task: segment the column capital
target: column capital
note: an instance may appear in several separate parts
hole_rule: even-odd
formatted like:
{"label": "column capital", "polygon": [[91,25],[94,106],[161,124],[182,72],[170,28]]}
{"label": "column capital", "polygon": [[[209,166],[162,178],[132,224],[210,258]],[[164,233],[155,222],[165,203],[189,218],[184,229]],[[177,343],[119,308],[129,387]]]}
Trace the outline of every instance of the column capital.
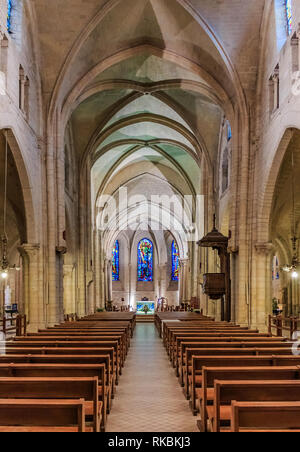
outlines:
{"label": "column capital", "polygon": [[56,250],[57,253],[62,255],[67,253],[67,248],[64,246],[58,246],[57,245]]}
{"label": "column capital", "polygon": [[235,244],[230,244],[230,242],[227,250],[229,254],[238,254],[239,252],[239,246]]}
{"label": "column capital", "polygon": [[184,259],[180,259],[179,262],[180,266],[185,267],[190,263],[190,259],[188,258]]}
{"label": "column capital", "polygon": [[274,249],[274,245],[270,242],[261,242],[255,244],[255,247],[257,254],[262,255],[269,256],[267,255],[271,254]]}
{"label": "column capital", "polygon": [[18,250],[22,256],[26,255],[30,257],[35,256],[40,249],[40,245],[38,244],[22,244],[22,245],[18,247]]}
{"label": "column capital", "polygon": [[73,271],[75,267],[74,264],[64,264],[63,267],[64,276],[68,276],[68,275],[72,274]]}

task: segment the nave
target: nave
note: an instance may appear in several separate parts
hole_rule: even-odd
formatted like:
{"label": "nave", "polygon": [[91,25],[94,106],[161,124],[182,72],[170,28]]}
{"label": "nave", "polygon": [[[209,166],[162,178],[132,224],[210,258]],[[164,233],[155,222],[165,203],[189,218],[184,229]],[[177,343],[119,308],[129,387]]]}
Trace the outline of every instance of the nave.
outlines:
{"label": "nave", "polygon": [[155,312],[155,323],[137,324],[136,313],[110,313],[106,312],[84,317],[32,333],[27,332],[10,340],[2,341],[0,360],[0,432],[95,432],[156,432],[216,433],[259,432],[300,432],[300,358],[294,349],[298,344],[282,336],[262,332],[228,322],[218,322],[199,313],[187,312]]}
{"label": "nave", "polygon": [[154,324],[137,324],[125,369],[118,390],[118,394],[114,403],[112,413],[109,417],[106,432],[198,432],[195,420],[192,416],[185,398],[179,385],[160,338]]}

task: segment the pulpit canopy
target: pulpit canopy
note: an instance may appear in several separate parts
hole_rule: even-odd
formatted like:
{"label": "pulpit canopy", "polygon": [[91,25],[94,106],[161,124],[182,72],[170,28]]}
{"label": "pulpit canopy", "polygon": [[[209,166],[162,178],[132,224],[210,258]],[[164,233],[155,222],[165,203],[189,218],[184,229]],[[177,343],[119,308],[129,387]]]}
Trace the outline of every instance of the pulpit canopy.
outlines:
{"label": "pulpit canopy", "polygon": [[228,247],[228,244],[229,238],[225,236],[220,232],[217,229],[215,223],[215,215],[214,218],[214,226],[212,231],[210,232],[197,243],[201,247],[206,247],[215,249],[226,248]]}

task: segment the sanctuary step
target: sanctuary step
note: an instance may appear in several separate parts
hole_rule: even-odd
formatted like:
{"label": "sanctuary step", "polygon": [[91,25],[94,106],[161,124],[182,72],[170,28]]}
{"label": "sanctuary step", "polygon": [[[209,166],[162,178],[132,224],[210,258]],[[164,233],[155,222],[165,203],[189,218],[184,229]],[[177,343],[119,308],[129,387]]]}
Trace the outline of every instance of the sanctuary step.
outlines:
{"label": "sanctuary step", "polygon": [[136,322],[139,323],[154,323],[155,319],[155,316],[150,314],[148,315],[141,315],[136,317]]}

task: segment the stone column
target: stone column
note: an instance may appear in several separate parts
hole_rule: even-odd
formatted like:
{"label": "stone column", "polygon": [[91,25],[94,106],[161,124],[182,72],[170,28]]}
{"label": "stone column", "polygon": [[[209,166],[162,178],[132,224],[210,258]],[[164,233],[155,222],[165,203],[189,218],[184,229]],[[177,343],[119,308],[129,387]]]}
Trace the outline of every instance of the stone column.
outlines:
{"label": "stone column", "polygon": [[99,232],[95,230],[94,237],[94,261],[95,271],[94,275],[95,283],[94,299],[95,305],[95,310],[99,309],[101,306],[101,264],[100,241]]}
{"label": "stone column", "polygon": [[19,106],[23,113],[25,113],[25,91],[26,79],[23,68],[21,71],[20,69],[20,79],[19,102]]}
{"label": "stone column", "polygon": [[189,301],[188,300],[188,281],[189,263],[189,259],[180,259],[180,303]]}
{"label": "stone column", "polygon": [[64,269],[64,313],[67,314],[73,314],[76,312],[74,296],[73,285],[73,274],[74,266],[71,264],[64,264],[63,271]]}
{"label": "stone column", "polygon": [[107,275],[108,293],[108,300],[111,301],[112,301],[112,260],[108,260],[107,263]]}
{"label": "stone column", "polygon": [[45,326],[45,317],[44,306],[42,301],[42,297],[40,297],[39,284],[39,251],[40,245],[24,244],[18,249],[22,256],[24,265],[24,297],[25,311],[29,325],[28,330],[33,332],[38,330],[39,327]]}
{"label": "stone column", "polygon": [[255,277],[256,281],[256,291],[251,298],[250,315],[250,320],[251,326],[258,328],[262,331],[266,328],[267,320],[267,316],[271,311],[268,307],[269,304],[271,308],[271,254],[273,250],[273,243],[258,243],[255,245],[256,255],[256,273]]}
{"label": "stone column", "polygon": [[106,258],[104,264],[104,272],[105,290],[105,301],[112,301],[112,261]]}
{"label": "stone column", "polygon": [[168,278],[167,275],[167,263],[163,265],[160,265],[159,268],[159,277],[160,285],[158,294],[158,298],[164,297],[164,298],[166,297],[167,285]]}

